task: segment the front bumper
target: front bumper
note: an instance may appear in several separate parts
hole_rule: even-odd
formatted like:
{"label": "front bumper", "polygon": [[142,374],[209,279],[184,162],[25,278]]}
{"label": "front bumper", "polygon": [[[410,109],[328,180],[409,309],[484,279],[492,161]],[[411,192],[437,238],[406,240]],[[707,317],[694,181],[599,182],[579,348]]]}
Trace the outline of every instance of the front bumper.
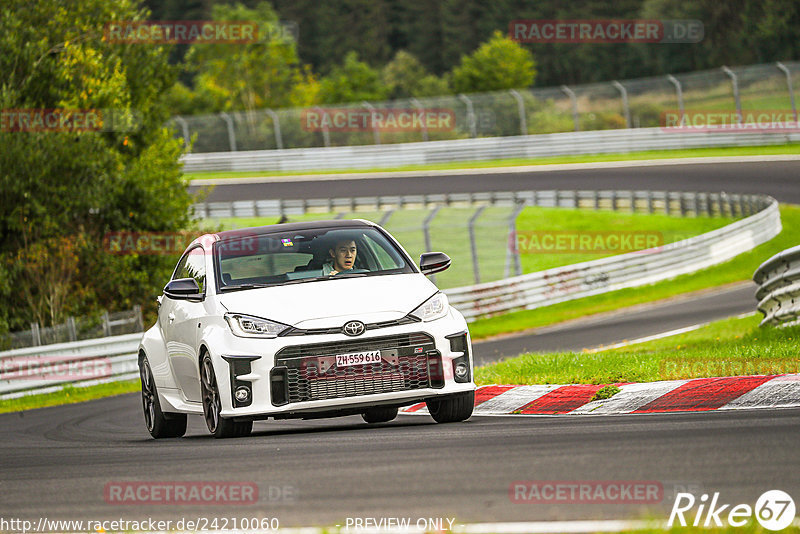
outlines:
{"label": "front bumper", "polygon": [[[368,332],[360,337],[349,337],[342,334],[281,337],[273,339],[237,338],[230,340],[230,349],[214,358],[224,417],[240,418],[299,417],[338,412],[357,412],[359,408],[382,405],[402,406],[439,396],[473,391],[471,346],[465,320],[452,309],[449,315],[436,321],[407,324]],[[380,349],[381,363],[338,368],[335,363],[335,355]],[[465,361],[469,368],[468,377],[455,378],[454,365]],[[245,402],[235,399],[234,391],[242,387],[249,388],[250,396]]]}

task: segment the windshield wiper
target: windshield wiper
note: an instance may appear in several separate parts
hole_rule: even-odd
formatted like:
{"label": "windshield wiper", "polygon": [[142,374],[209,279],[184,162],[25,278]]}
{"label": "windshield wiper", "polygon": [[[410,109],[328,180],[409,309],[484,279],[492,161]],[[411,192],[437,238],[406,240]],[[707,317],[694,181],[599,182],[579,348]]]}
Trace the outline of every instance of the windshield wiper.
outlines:
{"label": "windshield wiper", "polygon": [[258,288],[263,288],[272,287],[276,284],[255,284],[250,283],[246,284],[241,284],[226,286],[221,288],[221,291],[233,291],[253,289]]}
{"label": "windshield wiper", "polygon": [[366,273],[341,273],[336,275],[320,276],[305,278],[296,279],[285,282],[279,285],[287,285],[315,281],[331,280],[345,278],[350,278],[366,276]]}

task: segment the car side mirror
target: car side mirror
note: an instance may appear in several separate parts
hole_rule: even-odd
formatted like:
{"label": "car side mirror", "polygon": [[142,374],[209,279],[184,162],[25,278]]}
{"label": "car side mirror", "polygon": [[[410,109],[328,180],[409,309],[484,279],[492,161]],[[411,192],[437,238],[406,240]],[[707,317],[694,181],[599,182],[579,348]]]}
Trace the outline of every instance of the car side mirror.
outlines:
{"label": "car side mirror", "polygon": [[420,269],[422,273],[427,276],[433,274],[443,271],[450,267],[451,263],[450,257],[441,252],[429,252],[421,255],[420,258]]}
{"label": "car side mirror", "polygon": [[198,299],[203,297],[196,279],[192,278],[170,280],[164,288],[164,294],[171,299],[179,300]]}

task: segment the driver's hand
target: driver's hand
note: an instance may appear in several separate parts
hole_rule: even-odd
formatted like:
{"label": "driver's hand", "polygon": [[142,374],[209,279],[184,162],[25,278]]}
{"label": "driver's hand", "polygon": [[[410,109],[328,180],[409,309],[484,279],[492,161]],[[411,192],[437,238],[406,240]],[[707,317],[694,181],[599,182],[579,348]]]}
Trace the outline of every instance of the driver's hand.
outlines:
{"label": "driver's hand", "polygon": [[339,271],[334,270],[329,273],[329,276],[333,276],[339,273],[337,272]]}

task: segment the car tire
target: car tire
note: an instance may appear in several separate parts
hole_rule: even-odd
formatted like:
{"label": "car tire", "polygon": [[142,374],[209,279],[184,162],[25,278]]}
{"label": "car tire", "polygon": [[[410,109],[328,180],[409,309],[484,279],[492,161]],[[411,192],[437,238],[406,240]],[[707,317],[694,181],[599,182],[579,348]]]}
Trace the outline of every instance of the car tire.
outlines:
{"label": "car tire", "polygon": [[162,411],[153,375],[146,357],[141,357],[139,364],[143,408],[146,427],[154,439],[180,437],[185,434],[187,427],[187,418],[186,414],[171,413],[167,414]]}
{"label": "car tire", "polygon": [[364,421],[371,424],[388,422],[396,418],[398,413],[398,407],[376,407],[367,409],[362,415]]}
{"label": "car tire", "polygon": [[441,398],[433,399],[427,399],[426,404],[430,414],[437,423],[444,423],[464,421],[469,418],[472,414],[474,406],[474,391],[468,392]]}
{"label": "car tire", "polygon": [[251,434],[253,421],[237,421],[221,416],[221,402],[218,386],[210,354],[206,353],[202,360],[200,372],[201,376],[201,392],[204,416],[209,431],[216,438],[244,437]]}

